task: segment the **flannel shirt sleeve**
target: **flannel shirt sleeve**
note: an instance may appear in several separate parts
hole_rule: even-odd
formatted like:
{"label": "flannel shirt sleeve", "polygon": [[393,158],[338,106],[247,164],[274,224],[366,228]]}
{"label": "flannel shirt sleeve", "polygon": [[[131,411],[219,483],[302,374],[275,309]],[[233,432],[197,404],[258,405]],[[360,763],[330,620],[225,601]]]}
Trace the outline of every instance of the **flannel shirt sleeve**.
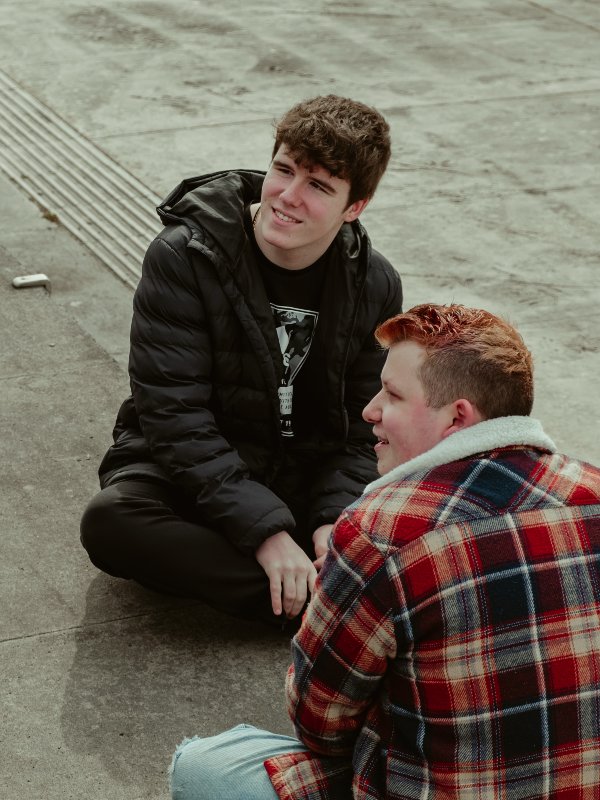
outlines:
{"label": "flannel shirt sleeve", "polygon": [[374,544],[370,537],[354,526],[351,515],[344,514],[334,528],[330,550],[317,582],[316,590],[302,625],[292,644],[293,661],[287,675],[286,686],[289,713],[299,739],[313,752],[330,756],[350,756],[369,709],[373,706],[390,659],[394,659],[396,648],[392,616],[393,588],[388,576],[385,556]]}

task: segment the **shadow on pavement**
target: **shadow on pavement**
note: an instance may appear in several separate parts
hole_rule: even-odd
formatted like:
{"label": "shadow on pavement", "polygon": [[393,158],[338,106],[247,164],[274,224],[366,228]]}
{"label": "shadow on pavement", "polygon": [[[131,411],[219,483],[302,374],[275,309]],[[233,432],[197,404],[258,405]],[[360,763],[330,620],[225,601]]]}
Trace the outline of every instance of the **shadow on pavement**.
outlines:
{"label": "shadow on pavement", "polygon": [[[289,637],[260,625],[233,620],[205,606],[175,600],[165,609],[165,598],[100,573],[89,585],[84,616],[74,637],[75,654],[68,672],[61,715],[64,743],[88,763],[91,756],[102,764],[102,772],[135,796],[151,796],[166,785],[166,774],[172,751],[183,736],[212,734],[243,721],[284,732],[291,732],[284,710],[283,681],[289,658]],[[135,595],[135,614],[131,616],[99,622],[104,607],[114,608],[114,594]],[[147,595],[147,611],[140,602],[140,593]]]}

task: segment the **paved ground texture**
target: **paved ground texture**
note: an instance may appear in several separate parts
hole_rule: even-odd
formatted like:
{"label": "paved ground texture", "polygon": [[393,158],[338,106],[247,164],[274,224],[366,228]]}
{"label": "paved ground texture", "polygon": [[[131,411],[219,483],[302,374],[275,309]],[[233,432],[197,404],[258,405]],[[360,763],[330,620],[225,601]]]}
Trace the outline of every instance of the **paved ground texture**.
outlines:
{"label": "paved ground texture", "polygon": [[[485,306],[518,324],[538,364],[536,412],[562,450],[599,463],[600,328],[598,321],[600,81],[600,5],[594,0],[526,0],[348,1],[200,2],[109,0],[97,4],[74,0],[3,0],[0,18],[0,444],[1,451],[0,626],[0,796],[6,800],[160,800],[167,797],[165,778],[170,752],[183,735],[210,734],[242,720],[284,732],[290,730],[282,705],[282,681],[288,659],[288,641],[259,627],[238,624],[199,604],[160,597],[95,572],[77,543],[80,509],[96,489],[96,466],[109,441],[114,414],[127,388],[125,366],[132,291],[144,246],[158,227],[152,205],[183,177],[229,167],[267,168],[273,119],[299,98],[334,92],[375,104],[391,122],[395,154],[378,194],[363,218],[377,247],[389,257],[403,276],[407,306],[427,300]],[[11,288],[14,275],[48,273],[53,290]]]}

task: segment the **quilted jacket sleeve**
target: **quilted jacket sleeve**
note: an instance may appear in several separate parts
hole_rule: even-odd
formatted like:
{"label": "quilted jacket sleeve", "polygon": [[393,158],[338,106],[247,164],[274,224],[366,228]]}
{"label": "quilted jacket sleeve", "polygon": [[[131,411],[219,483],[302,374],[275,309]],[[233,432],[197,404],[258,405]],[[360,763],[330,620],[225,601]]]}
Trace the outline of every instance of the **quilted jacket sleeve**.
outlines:
{"label": "quilted jacket sleeve", "polygon": [[240,549],[252,553],[265,538],[281,530],[292,531],[295,522],[287,506],[269,489],[248,477],[248,469],[238,453],[222,435],[210,410],[212,350],[205,321],[211,303],[202,296],[200,284],[185,257],[167,241],[159,236],[151,245],[145,258],[142,278],[135,295],[129,367],[132,393],[142,432],[155,460],[173,482],[195,497],[201,521],[225,534]]}
{"label": "quilted jacket sleeve", "polygon": [[325,460],[313,485],[311,525],[314,531],[321,524],[334,522],[345,508],[360,496],[365,486],[378,477],[374,449],[375,441],[372,432],[372,425],[362,419],[362,410],[381,387],[380,377],[386,355],[375,340],[374,333],[379,324],[402,311],[402,288],[399,276],[390,268],[383,272],[380,291],[369,301],[374,310],[369,312],[371,321],[368,334],[362,342],[359,352],[352,362],[348,364],[344,378],[344,406],[347,417],[348,431],[345,445]]}

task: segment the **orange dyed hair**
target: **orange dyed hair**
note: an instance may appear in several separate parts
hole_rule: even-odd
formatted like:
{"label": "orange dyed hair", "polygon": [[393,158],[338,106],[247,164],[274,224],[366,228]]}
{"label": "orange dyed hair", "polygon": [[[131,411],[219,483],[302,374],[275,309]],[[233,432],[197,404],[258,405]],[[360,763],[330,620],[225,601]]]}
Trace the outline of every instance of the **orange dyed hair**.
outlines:
{"label": "orange dyed hair", "polygon": [[512,415],[530,415],[533,403],[533,367],[531,355],[518,331],[507,322],[487,311],[458,305],[442,305],[424,304],[415,307],[382,323],[375,332],[378,342],[386,348],[403,341],[412,341],[425,348],[425,357],[419,373],[428,405],[437,409],[462,397],[472,402],[486,419]]}

